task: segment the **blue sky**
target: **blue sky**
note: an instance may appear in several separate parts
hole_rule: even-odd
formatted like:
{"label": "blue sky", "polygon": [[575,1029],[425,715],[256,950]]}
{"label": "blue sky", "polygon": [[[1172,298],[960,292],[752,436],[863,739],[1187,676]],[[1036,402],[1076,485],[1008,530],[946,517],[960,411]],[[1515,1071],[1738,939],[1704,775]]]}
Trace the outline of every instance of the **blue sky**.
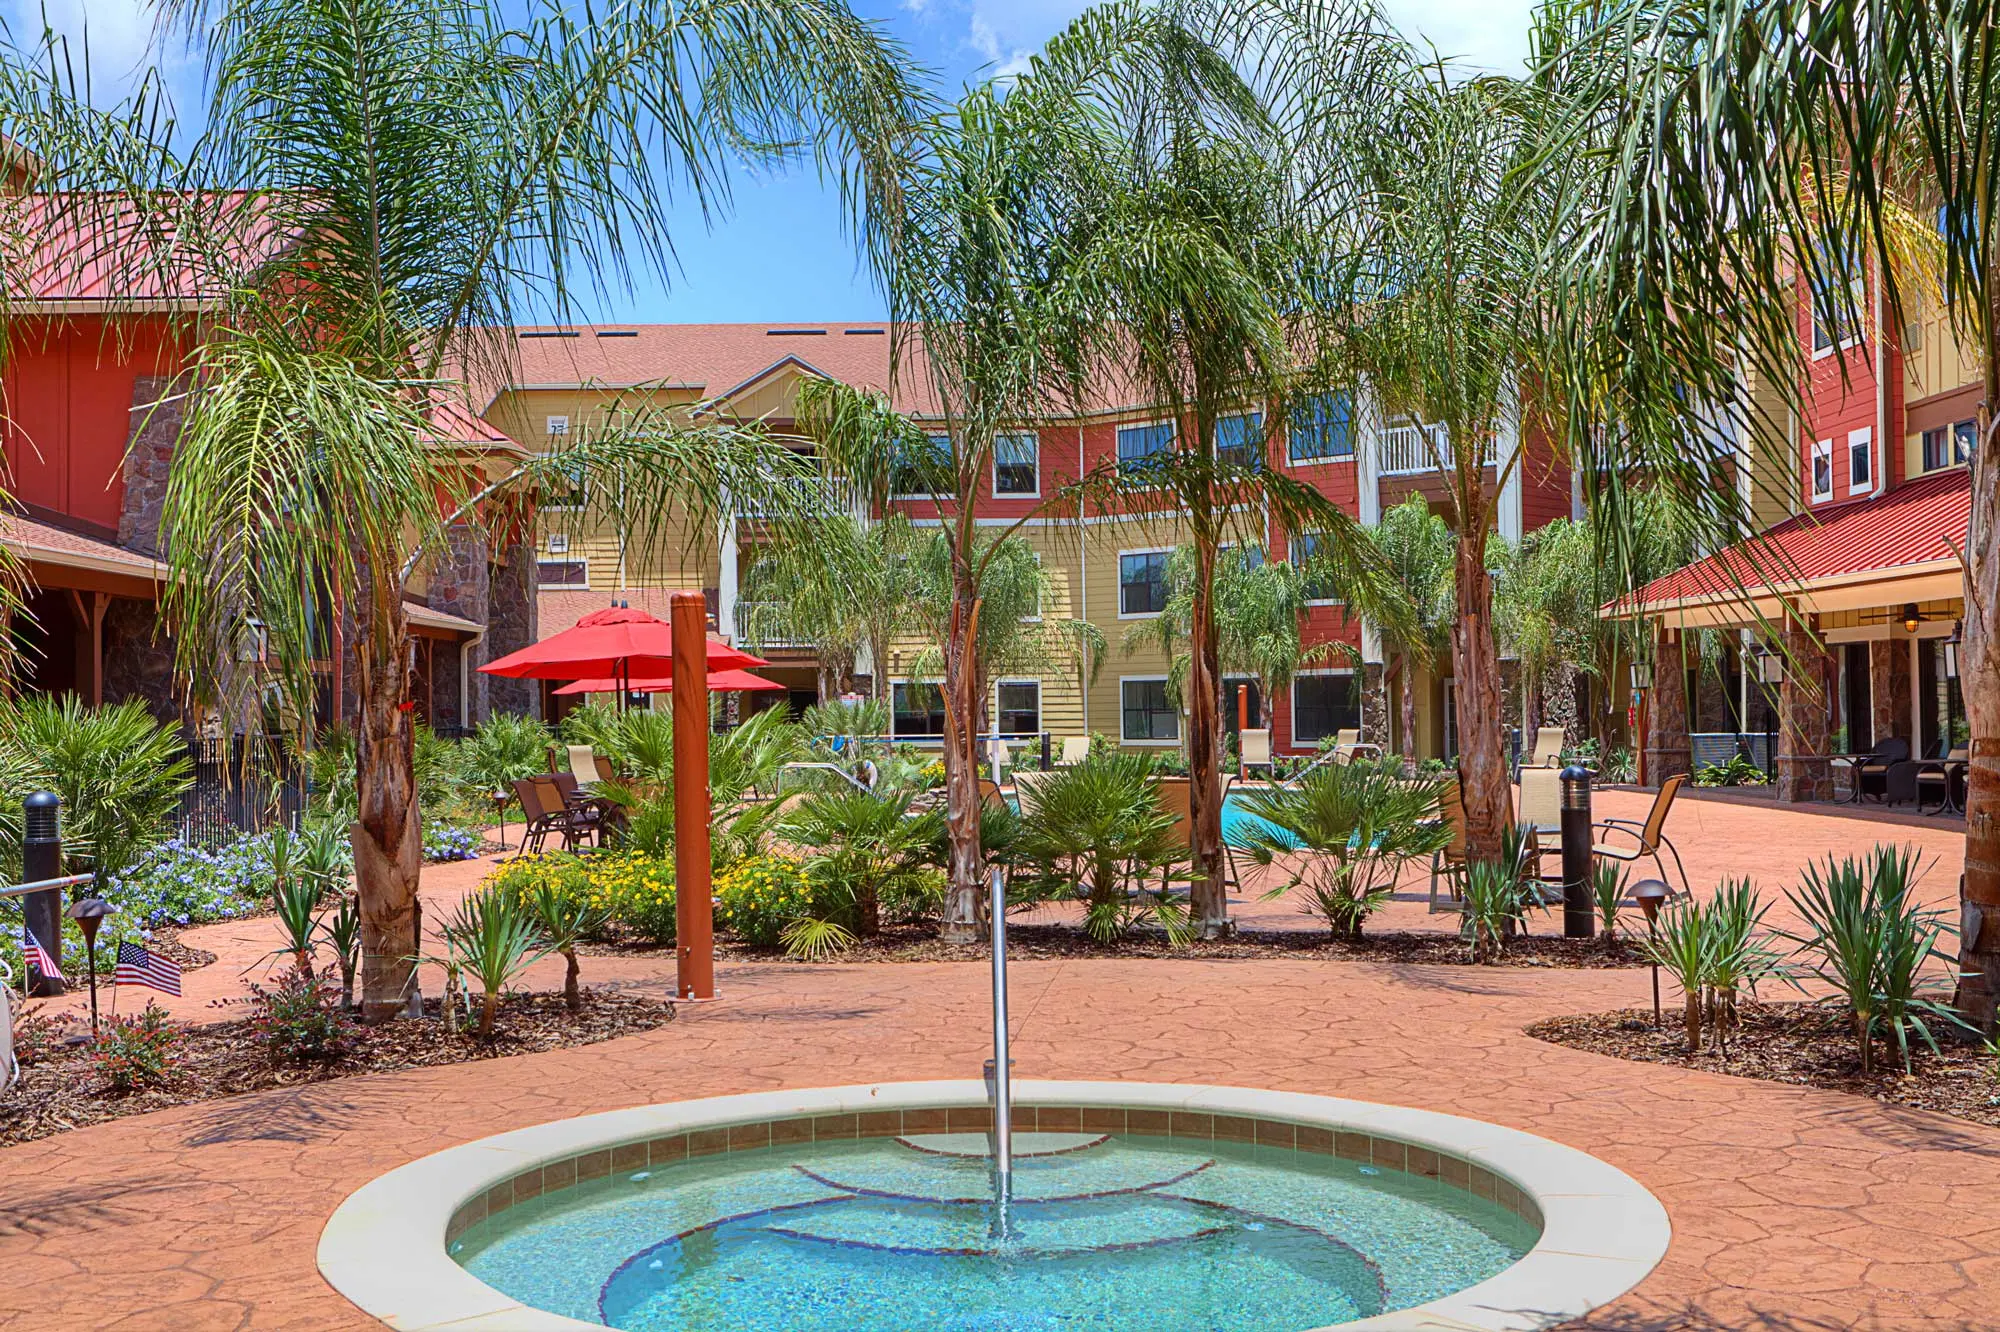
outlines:
{"label": "blue sky", "polygon": [[[858,271],[836,202],[809,174],[760,179],[745,173],[736,190],[733,212],[710,227],[690,208],[671,233],[681,271],[609,300],[590,314],[599,321],[698,322],[872,319],[883,315],[882,299],[866,273]],[[951,87],[1015,67],[1087,5],[1086,0],[851,0],[858,12],[881,23]],[[154,16],[150,0],[0,0],[0,11],[19,40],[40,27],[43,11],[79,54],[87,35],[93,76],[100,87],[124,83],[147,58]],[[1385,0],[1397,25],[1466,64],[1511,73],[1522,68],[1531,0]],[[200,74],[181,57],[167,71],[187,110]]]}

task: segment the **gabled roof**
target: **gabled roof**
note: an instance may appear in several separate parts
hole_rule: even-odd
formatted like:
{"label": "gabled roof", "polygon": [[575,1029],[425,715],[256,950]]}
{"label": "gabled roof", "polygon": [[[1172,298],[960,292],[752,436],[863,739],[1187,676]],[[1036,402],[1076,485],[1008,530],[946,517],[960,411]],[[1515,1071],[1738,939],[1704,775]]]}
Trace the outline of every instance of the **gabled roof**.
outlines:
{"label": "gabled roof", "polygon": [[[1696,608],[1748,607],[1762,598],[1824,595],[1842,588],[1878,587],[1882,583],[1927,578],[1947,582],[1959,574],[1970,521],[1970,473],[1961,468],[1920,477],[1876,497],[1800,514],[1739,545],[1686,566],[1603,608],[1617,616],[1651,615]],[[1925,599],[1927,592],[1912,590],[1896,599]],[[1830,603],[1806,609],[1833,609]]]}
{"label": "gabled roof", "polygon": [[481,417],[465,404],[455,389],[439,393],[429,414],[434,440],[441,443],[479,449],[525,454],[526,450],[521,444]]}

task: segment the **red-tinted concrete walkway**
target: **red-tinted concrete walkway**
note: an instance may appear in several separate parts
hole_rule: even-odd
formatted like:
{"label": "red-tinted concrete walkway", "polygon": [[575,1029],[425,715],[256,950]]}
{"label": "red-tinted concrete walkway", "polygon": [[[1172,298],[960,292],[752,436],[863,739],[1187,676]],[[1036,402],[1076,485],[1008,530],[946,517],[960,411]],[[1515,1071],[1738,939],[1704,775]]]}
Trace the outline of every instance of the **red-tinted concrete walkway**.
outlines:
{"label": "red-tinted concrete walkway", "polygon": [[[2000,1132],[1846,1096],[1617,1061],[1541,1044],[1520,1033],[1540,1016],[1642,1003],[1645,973],[1488,970],[1334,962],[1165,960],[1020,963],[1015,967],[1016,1055],[1022,1075],[1226,1083],[1360,1097],[1491,1119],[1590,1150],[1635,1175],[1666,1202],[1676,1231],[1668,1260],[1635,1293],[1581,1325],[1607,1329],[2000,1328]],[[358,1329],[371,1326],[318,1280],[312,1254],[324,1218],[347,1192],[383,1170],[435,1149],[527,1123],[639,1103],[786,1086],[971,1075],[988,1049],[986,971],[972,964],[722,967],[722,1001],[657,1031],[585,1049],[266,1093],[115,1123],[0,1152],[0,1327],[47,1329]],[[1750,871],[1774,891],[1800,860],[1870,839],[1870,826],[1816,816],[1693,805],[1703,860],[1696,881]],[[665,962],[592,959],[585,972],[621,986],[659,986]],[[429,876],[436,895],[454,894],[475,876],[465,867],[444,867]],[[1934,871],[1932,891],[1948,896],[1956,864]]]}

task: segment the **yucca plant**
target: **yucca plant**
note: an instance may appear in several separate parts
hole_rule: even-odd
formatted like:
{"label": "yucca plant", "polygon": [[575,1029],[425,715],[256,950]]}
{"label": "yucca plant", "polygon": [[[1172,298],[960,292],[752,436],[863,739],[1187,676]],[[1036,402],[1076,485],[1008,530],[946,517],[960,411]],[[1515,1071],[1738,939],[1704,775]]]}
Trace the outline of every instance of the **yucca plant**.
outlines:
{"label": "yucca plant", "polygon": [[1706,908],[1709,957],[1704,982],[1709,994],[1710,1021],[1724,1051],[1737,1024],[1737,996],[1742,988],[1754,989],[1759,980],[1781,971],[1782,962],[1761,936],[1763,919],[1767,908],[1747,877],[1722,881]]}
{"label": "yucca plant", "polygon": [[586,898],[568,890],[561,883],[544,876],[537,880],[522,901],[549,949],[561,954],[566,962],[564,991],[566,1007],[573,1014],[581,1011],[577,947],[581,941],[602,931],[609,917],[608,909],[594,905]]}
{"label": "yucca plant", "polygon": [[270,895],[286,944],[270,956],[290,954],[297,969],[308,977],[313,974],[313,959],[319,927],[318,907],[326,884],[304,869],[302,840],[282,825],[267,834],[267,853],[271,882]]}
{"label": "yucca plant", "polygon": [[1684,1000],[1684,1025],[1687,1053],[1698,1053],[1702,1047],[1703,1015],[1703,993],[1710,974],[1711,940],[1708,913],[1692,899],[1682,898],[1669,902],[1659,915],[1655,929],[1642,941],[1641,948],[1648,961],[1668,972],[1682,989]]}
{"label": "yucca plant", "polygon": [[1628,871],[1623,867],[1612,862],[1600,860],[1593,864],[1591,875],[1594,905],[1598,916],[1600,939],[1606,949],[1615,951],[1619,946],[1618,929],[1621,910],[1627,893]]}
{"label": "yucca plant", "polygon": [[515,895],[492,887],[473,893],[461,901],[443,931],[447,949],[463,973],[479,980],[483,993],[478,1029],[481,1040],[491,1040],[501,991],[536,961],[550,953],[553,947],[529,908]]}
{"label": "yucca plant", "polygon": [[1473,860],[1466,865],[1460,905],[1461,929],[1471,942],[1473,961],[1480,963],[1496,963],[1503,953],[1506,940],[1512,936],[1521,921],[1524,909],[1518,868],[1504,857],[1498,860]]}
{"label": "yucca plant", "polygon": [[1293,786],[1248,791],[1239,798],[1242,812],[1249,816],[1234,828],[1231,842],[1261,866],[1270,866],[1284,856],[1294,867],[1288,880],[1266,895],[1275,896],[1303,887],[1302,909],[1325,920],[1335,937],[1359,940],[1366,918],[1388,900],[1402,869],[1448,845],[1451,832],[1439,817],[1439,800],[1447,786],[1436,779],[1403,779],[1387,766],[1326,764]]}
{"label": "yucca plant", "polygon": [[358,899],[350,893],[343,892],[336,907],[321,920],[319,927],[332,949],[340,974],[342,1011],[353,1008],[355,977],[358,969],[361,937]]}
{"label": "yucca plant", "polygon": [[1166,879],[1189,861],[1189,849],[1177,834],[1177,820],[1161,805],[1153,758],[1143,754],[1109,754],[1058,771],[1024,795],[1014,850],[1022,864],[1039,867],[1039,884],[1028,885],[1029,893],[1079,895],[1084,899],[1086,932],[1100,941],[1110,942],[1144,921],[1159,925],[1176,944],[1190,938],[1186,910],[1165,892]]}

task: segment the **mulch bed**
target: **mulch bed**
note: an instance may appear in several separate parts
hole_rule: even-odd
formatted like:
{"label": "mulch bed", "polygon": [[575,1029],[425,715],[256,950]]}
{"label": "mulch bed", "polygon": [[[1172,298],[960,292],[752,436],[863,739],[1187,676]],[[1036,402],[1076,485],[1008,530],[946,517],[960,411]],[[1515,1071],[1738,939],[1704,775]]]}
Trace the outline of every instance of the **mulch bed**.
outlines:
{"label": "mulch bed", "polygon": [[[250,1030],[249,1018],[178,1027],[172,1083],[119,1096],[107,1091],[93,1068],[88,1043],[57,1045],[39,1057],[22,1059],[22,1082],[0,1097],[0,1146],[17,1144],[108,1120],[258,1091],[330,1081],[353,1076],[498,1058],[595,1043],[656,1028],[674,1019],[673,1003],[585,989],[582,1013],[569,1015],[560,993],[505,996],[491,1043],[482,1042],[465,1029],[450,1035],[440,1020],[438,1000],[427,1001],[427,1021],[401,1021],[357,1029],[351,1054],[333,1063],[276,1066]],[[73,1031],[88,1032],[87,1020]]]}
{"label": "mulch bed", "polygon": [[189,946],[181,942],[179,928],[162,928],[154,931],[145,944],[149,951],[175,962],[183,974],[211,965],[218,959],[214,952]]}
{"label": "mulch bed", "polygon": [[1911,1071],[1906,1074],[1892,1040],[1877,1036],[1874,1072],[1863,1075],[1847,1010],[1836,1001],[1771,1003],[1745,1002],[1739,1007],[1740,1025],[1724,1054],[1705,1033],[1705,1048],[1699,1054],[1687,1054],[1680,1007],[1668,1002],[1662,1029],[1654,1030],[1651,1009],[1633,1009],[1546,1020],[1528,1028],[1528,1034],[1544,1041],[1614,1057],[1851,1093],[1884,1102],[1943,1113],[1991,1126],[2000,1126],[2000,1067],[1975,1044],[1938,1030],[1940,1050],[1934,1053],[1912,1032]]}
{"label": "mulch bed", "polygon": [[[1230,938],[1175,947],[1158,933],[1136,935],[1111,944],[1100,943],[1071,926],[1010,923],[1006,932],[1011,960],[1124,959],[1268,960],[1275,957],[1409,964],[1472,965],[1469,946],[1457,936],[1439,932],[1388,932],[1365,935],[1358,943],[1332,940],[1326,933],[1302,931],[1243,931]],[[791,963],[983,962],[991,958],[988,944],[948,945],[939,940],[933,927],[890,927],[836,955],[810,962],[788,957],[782,949],[752,946],[721,936],[716,941],[717,958],[735,961]],[[1498,965],[1505,967],[1614,969],[1642,966],[1636,951],[1626,944],[1608,951],[1600,942],[1532,934],[1512,942]],[[671,955],[672,948],[634,944],[598,944],[579,951],[604,955]]]}

